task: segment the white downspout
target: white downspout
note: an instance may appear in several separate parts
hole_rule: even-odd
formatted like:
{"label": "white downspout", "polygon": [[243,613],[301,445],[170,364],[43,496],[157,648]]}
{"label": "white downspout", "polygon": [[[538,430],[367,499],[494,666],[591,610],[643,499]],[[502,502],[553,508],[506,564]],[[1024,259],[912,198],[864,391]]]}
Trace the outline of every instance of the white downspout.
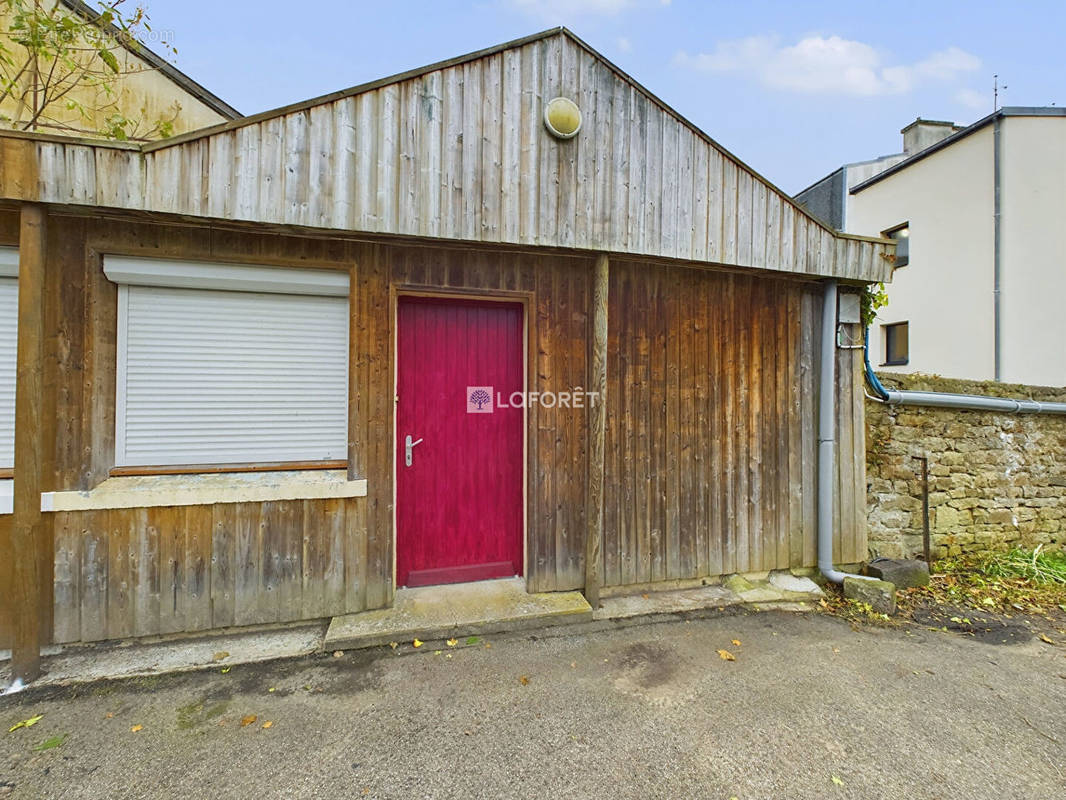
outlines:
{"label": "white downspout", "polygon": [[835,367],[837,343],[837,285],[834,280],[825,282],[822,315],[818,435],[817,547],[819,570],[826,580],[840,585],[847,576],[868,580],[872,578],[836,570],[833,561],[834,458],[836,401],[836,372]]}

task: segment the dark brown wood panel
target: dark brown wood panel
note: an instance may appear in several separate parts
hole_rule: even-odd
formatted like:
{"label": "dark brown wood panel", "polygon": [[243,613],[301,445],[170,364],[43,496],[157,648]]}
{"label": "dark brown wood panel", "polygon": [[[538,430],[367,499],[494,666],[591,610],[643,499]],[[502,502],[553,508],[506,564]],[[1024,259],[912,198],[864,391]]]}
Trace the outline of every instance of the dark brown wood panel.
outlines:
{"label": "dark brown wood panel", "polygon": [[[817,364],[820,291],[814,283],[677,268],[651,271],[643,263],[612,260],[609,308],[605,528],[602,568],[606,585],[630,585],[814,565],[816,536],[815,515]],[[861,464],[850,454],[862,437],[861,358],[856,351],[842,351],[838,359],[837,547],[839,558],[861,560],[865,548]]]}
{"label": "dark brown wood panel", "polygon": [[[106,479],[113,462],[115,294],[102,272],[101,254],[110,253],[343,269],[352,274],[349,476],[368,480],[368,497],[341,501],[303,501],[48,514],[54,544],[54,635],[57,641],[91,640],[304,619],[389,605],[393,596],[393,302],[400,291],[433,291],[520,299],[528,306],[528,389],[557,392],[588,386],[592,256],[506,252],[482,247],[365,243],[136,221],[61,216],[50,219],[45,380],[52,426],[46,426],[44,490],[88,489]],[[608,302],[606,419],[601,566],[604,585],[617,586],[813,564],[818,331],[821,297],[818,285],[794,279],[707,271],[612,259]],[[529,409],[527,424],[527,582],[533,592],[583,587],[589,445],[587,411],[538,405]],[[838,462],[838,557],[845,562],[861,559],[865,546],[860,456]],[[862,430],[861,379],[856,351],[842,351],[839,360],[840,452],[847,454]]]}

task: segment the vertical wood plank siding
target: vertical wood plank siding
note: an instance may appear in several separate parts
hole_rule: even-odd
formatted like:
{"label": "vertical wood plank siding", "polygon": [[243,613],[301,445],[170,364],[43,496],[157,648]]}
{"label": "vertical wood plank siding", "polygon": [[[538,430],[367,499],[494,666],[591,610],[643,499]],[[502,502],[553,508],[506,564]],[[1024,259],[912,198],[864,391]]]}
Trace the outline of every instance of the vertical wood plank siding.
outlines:
{"label": "vertical wood plank siding", "polygon": [[[46,316],[47,372],[45,490],[89,489],[108,476],[114,445],[115,287],[102,275],[102,252],[341,269],[352,272],[349,475],[369,481],[366,498],[47,514],[54,534],[54,640],[70,642],[302,619],[385,606],[393,597],[393,296],[404,289],[483,294],[510,292],[528,300],[528,384],[531,391],[563,391],[588,386],[592,257],[506,252],[485,248],[374,244],[117,220],[51,217],[49,228]],[[815,563],[815,414],[821,292],[812,282],[611,259],[608,304],[604,530],[601,570],[605,587]],[[530,591],[576,589],[584,585],[588,427],[584,412],[533,406],[527,424],[527,578]],[[862,460],[850,454],[863,426],[859,359],[856,351],[840,351],[837,561],[856,562],[865,555]],[[0,617],[0,644],[10,626]]]}
{"label": "vertical wood plank siding", "polygon": [[[816,448],[814,414],[817,407],[816,355],[819,347],[820,289],[792,281],[678,268],[651,271],[642,263],[612,259],[609,304],[605,527],[602,568],[606,584],[615,586],[697,578],[726,573],[777,569],[814,564]],[[839,521],[835,556],[843,564],[865,559],[864,474],[851,452],[864,427],[859,351],[839,352],[837,502]]]}
{"label": "vertical wood plank siding", "polygon": [[[196,138],[148,146],[146,152],[77,143],[36,142],[41,177],[36,187],[25,187],[20,170],[0,171],[0,196],[310,227],[483,242],[579,248],[870,281],[887,280],[890,270],[885,243],[841,238],[806,215],[785,196],[576,40],[563,32],[516,47],[250,122]],[[583,128],[575,139],[561,141],[548,134],[541,119],[545,102],[559,94],[575,99],[583,112]],[[24,155],[28,141],[1,138],[3,164]]]}

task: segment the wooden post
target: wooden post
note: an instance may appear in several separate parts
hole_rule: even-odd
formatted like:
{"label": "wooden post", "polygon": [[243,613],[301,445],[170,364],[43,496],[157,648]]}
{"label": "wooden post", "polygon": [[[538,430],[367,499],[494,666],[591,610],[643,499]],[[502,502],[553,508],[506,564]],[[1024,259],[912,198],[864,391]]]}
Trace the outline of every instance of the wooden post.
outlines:
{"label": "wooden post", "polygon": [[43,459],[43,364],[44,320],[43,305],[46,241],[46,214],[43,205],[22,204],[19,251],[17,373],[15,416],[13,524],[9,551],[12,563],[11,607],[13,630],[12,677],[25,683],[36,679],[40,673],[41,621],[41,536],[43,531],[41,508],[41,470]]}
{"label": "wooden post", "polygon": [[605,452],[607,357],[609,260],[607,254],[598,255],[594,268],[591,315],[592,327],[592,343],[590,377],[588,391],[595,394],[594,404],[589,407],[589,451],[586,512],[587,522],[585,564],[585,597],[594,610],[598,608],[601,583],[600,564],[604,517],[603,504]]}

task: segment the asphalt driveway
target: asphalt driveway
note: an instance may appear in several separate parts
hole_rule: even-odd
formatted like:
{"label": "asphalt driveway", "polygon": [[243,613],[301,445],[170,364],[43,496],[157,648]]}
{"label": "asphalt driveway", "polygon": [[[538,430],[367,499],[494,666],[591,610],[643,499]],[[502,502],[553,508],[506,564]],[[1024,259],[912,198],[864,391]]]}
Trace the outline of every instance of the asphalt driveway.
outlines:
{"label": "asphalt driveway", "polygon": [[[1036,640],[1001,646],[921,629],[860,629],[823,615],[746,611],[699,620],[644,625],[585,635],[516,636],[349,653],[199,673],[34,691],[0,700],[0,796],[19,798],[247,798],[303,797],[549,798],[1053,798],[1066,796],[1066,649]],[[7,733],[16,722],[40,714],[39,723]]]}

